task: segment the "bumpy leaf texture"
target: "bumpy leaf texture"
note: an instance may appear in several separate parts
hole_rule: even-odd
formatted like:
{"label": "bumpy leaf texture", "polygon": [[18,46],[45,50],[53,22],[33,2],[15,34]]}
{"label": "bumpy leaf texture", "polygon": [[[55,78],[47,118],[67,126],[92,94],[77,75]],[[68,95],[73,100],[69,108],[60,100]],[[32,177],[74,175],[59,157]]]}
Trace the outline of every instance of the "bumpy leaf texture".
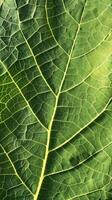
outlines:
{"label": "bumpy leaf texture", "polygon": [[112,0],[2,0],[0,4],[0,200],[104,200],[112,200],[112,105],[111,101],[112,95]]}

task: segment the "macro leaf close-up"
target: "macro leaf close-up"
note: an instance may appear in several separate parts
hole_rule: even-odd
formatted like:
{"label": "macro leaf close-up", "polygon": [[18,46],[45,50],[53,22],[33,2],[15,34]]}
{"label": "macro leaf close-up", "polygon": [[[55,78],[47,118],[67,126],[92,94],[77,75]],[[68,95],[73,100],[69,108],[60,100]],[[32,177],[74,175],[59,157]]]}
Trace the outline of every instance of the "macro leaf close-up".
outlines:
{"label": "macro leaf close-up", "polygon": [[112,200],[112,0],[0,0],[0,200]]}

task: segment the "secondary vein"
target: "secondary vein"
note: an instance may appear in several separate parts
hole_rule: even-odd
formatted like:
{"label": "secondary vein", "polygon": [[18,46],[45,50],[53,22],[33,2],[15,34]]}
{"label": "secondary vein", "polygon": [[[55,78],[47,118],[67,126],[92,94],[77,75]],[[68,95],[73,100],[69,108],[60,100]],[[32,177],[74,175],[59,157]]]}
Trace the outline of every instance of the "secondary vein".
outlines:
{"label": "secondary vein", "polygon": [[0,144],[1,147],[3,151],[10,163],[15,173],[15,174],[18,178],[22,184],[23,186],[24,184],[24,186],[31,194],[31,195],[35,196],[34,195],[27,185],[26,185],[25,181],[24,183],[23,181],[19,175],[11,159],[6,151],[2,145]]}
{"label": "secondary vein", "polygon": [[47,131],[47,128],[43,125],[34,112],[31,107],[29,103],[25,97],[24,96],[18,85],[16,83],[14,79],[9,71],[8,69],[7,71],[7,68],[5,64],[0,60],[1,65],[4,67],[9,76],[16,87],[21,95],[25,101],[28,107],[37,120],[46,131]]}

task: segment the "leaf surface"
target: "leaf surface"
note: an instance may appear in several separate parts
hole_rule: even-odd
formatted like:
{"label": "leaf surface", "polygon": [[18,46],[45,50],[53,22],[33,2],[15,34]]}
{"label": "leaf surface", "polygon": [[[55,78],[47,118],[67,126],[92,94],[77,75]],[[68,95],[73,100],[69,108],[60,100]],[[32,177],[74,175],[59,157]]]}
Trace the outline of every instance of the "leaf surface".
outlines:
{"label": "leaf surface", "polygon": [[0,2],[0,199],[3,200],[91,200],[112,200],[112,195],[112,102],[111,104],[112,95],[112,0],[106,0],[27,0],[4,0]]}

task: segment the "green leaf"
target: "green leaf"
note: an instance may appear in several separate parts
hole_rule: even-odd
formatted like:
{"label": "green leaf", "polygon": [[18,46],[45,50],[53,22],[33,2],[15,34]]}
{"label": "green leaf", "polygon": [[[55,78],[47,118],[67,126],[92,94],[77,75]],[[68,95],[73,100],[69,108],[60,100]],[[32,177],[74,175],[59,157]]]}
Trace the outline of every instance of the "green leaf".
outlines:
{"label": "green leaf", "polygon": [[0,200],[104,200],[112,200],[112,92],[112,0],[1,0],[0,5]]}

